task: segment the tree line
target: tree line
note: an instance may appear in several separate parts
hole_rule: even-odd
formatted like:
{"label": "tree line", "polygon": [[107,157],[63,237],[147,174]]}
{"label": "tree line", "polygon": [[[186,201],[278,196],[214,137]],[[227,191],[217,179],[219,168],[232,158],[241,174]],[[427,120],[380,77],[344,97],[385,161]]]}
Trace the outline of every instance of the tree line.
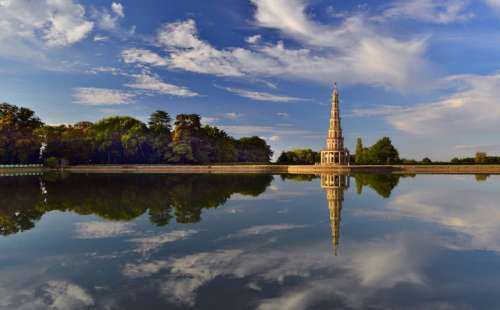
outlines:
{"label": "tree line", "polygon": [[[358,138],[355,153],[355,155],[351,155],[351,163],[360,164],[393,164],[400,163],[399,152],[393,145],[389,137],[383,137],[370,147],[364,147],[361,138]],[[304,164],[309,165],[320,162],[321,152],[316,152],[311,149],[295,149],[288,151],[283,151],[276,162],[282,164],[293,164],[300,165]]]}
{"label": "tree line", "polygon": [[173,128],[171,116],[166,111],[157,111],[151,114],[146,124],[130,116],[115,116],[104,118],[96,122],[79,122],[75,124],[54,126],[45,124],[29,109],[4,103],[0,105],[0,164],[37,163],[46,158],[51,165],[64,160],[72,164],[123,164],[127,163],[150,164],[172,163],[191,164],[246,162],[262,163],[270,161],[273,153],[266,141],[256,136],[237,139],[229,135],[224,131],[214,126],[202,125],[200,116],[196,114],[178,114],[175,119]]}

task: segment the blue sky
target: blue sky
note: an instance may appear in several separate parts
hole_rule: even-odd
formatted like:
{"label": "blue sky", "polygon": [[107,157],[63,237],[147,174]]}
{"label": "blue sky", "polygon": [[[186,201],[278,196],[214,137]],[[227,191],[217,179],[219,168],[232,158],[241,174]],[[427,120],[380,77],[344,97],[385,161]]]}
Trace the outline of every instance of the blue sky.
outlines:
{"label": "blue sky", "polygon": [[82,120],[93,121],[111,115],[132,115],[144,121],[153,110],[162,109],[172,113],[199,113],[205,123],[220,126],[233,136],[256,135],[266,138],[276,152],[297,147],[323,148],[328,123],[332,82],[337,81],[341,92],[341,107],[346,144],[352,150],[358,135],[369,145],[384,135],[390,136],[403,157],[442,159],[473,154],[477,150],[500,154],[500,31],[500,0],[329,1],[325,0],[168,0],[162,1],[0,0],[0,100],[34,109],[45,122],[52,124],[70,123]]}

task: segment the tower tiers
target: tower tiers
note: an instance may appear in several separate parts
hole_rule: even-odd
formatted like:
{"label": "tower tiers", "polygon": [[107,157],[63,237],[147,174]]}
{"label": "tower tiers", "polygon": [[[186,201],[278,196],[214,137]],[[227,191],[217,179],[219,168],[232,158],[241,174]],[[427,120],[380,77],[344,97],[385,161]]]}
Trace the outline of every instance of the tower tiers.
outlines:
{"label": "tower tiers", "polygon": [[339,93],[335,84],[332,96],[332,106],[330,116],[329,128],[327,136],[326,147],[325,149],[321,151],[321,165],[348,165],[350,160],[350,155],[348,150],[344,146],[344,141],[341,126],[341,122],[339,106]]}

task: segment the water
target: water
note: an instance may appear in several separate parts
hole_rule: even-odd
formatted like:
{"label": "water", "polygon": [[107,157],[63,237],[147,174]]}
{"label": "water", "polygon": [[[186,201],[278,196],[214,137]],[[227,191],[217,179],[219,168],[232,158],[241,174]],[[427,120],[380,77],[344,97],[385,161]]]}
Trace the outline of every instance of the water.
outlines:
{"label": "water", "polygon": [[7,309],[316,309],[491,309],[500,308],[500,190],[500,176],[451,175],[447,176],[417,176],[371,175],[341,176],[199,175],[116,175],[85,175],[0,177],[0,309]]}

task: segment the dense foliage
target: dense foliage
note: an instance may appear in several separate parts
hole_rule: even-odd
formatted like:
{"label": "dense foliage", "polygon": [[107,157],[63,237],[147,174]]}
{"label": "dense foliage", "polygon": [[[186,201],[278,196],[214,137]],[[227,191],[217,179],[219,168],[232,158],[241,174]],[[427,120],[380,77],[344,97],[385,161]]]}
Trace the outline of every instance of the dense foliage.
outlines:
{"label": "dense foliage", "polygon": [[56,126],[45,125],[35,116],[33,111],[4,103],[0,105],[0,163],[14,164],[19,163],[34,163],[40,160],[40,147],[44,145],[43,157],[51,162],[64,160],[72,164],[80,164],[84,163],[101,164],[141,163],[146,164],[169,163],[194,163],[269,162],[273,153],[265,140],[255,136],[236,139],[216,127],[201,124],[199,114],[178,114],[172,130],[170,114],[163,111],[156,111],[151,115],[147,124],[129,116],[115,116],[102,119],[95,123],[87,122]]}
{"label": "dense foliage", "polygon": [[357,140],[355,155],[355,160],[356,164],[395,164],[400,162],[399,154],[397,150],[393,145],[389,137],[384,137],[369,147],[365,148],[360,137]]}
{"label": "dense foliage", "polygon": [[451,161],[452,164],[500,164],[500,156],[488,156],[487,153],[483,152],[477,152],[474,157],[457,158],[457,157],[453,158]]}
{"label": "dense foliage", "polygon": [[295,149],[288,151],[283,151],[279,157],[277,161],[278,164],[313,164],[320,161],[320,153],[314,151],[310,149]]}
{"label": "dense foliage", "polygon": [[43,125],[39,118],[35,116],[33,111],[25,108],[21,108],[5,103],[0,103],[0,163],[12,164],[19,163],[28,163],[37,161],[39,156],[40,139],[33,133]]}

